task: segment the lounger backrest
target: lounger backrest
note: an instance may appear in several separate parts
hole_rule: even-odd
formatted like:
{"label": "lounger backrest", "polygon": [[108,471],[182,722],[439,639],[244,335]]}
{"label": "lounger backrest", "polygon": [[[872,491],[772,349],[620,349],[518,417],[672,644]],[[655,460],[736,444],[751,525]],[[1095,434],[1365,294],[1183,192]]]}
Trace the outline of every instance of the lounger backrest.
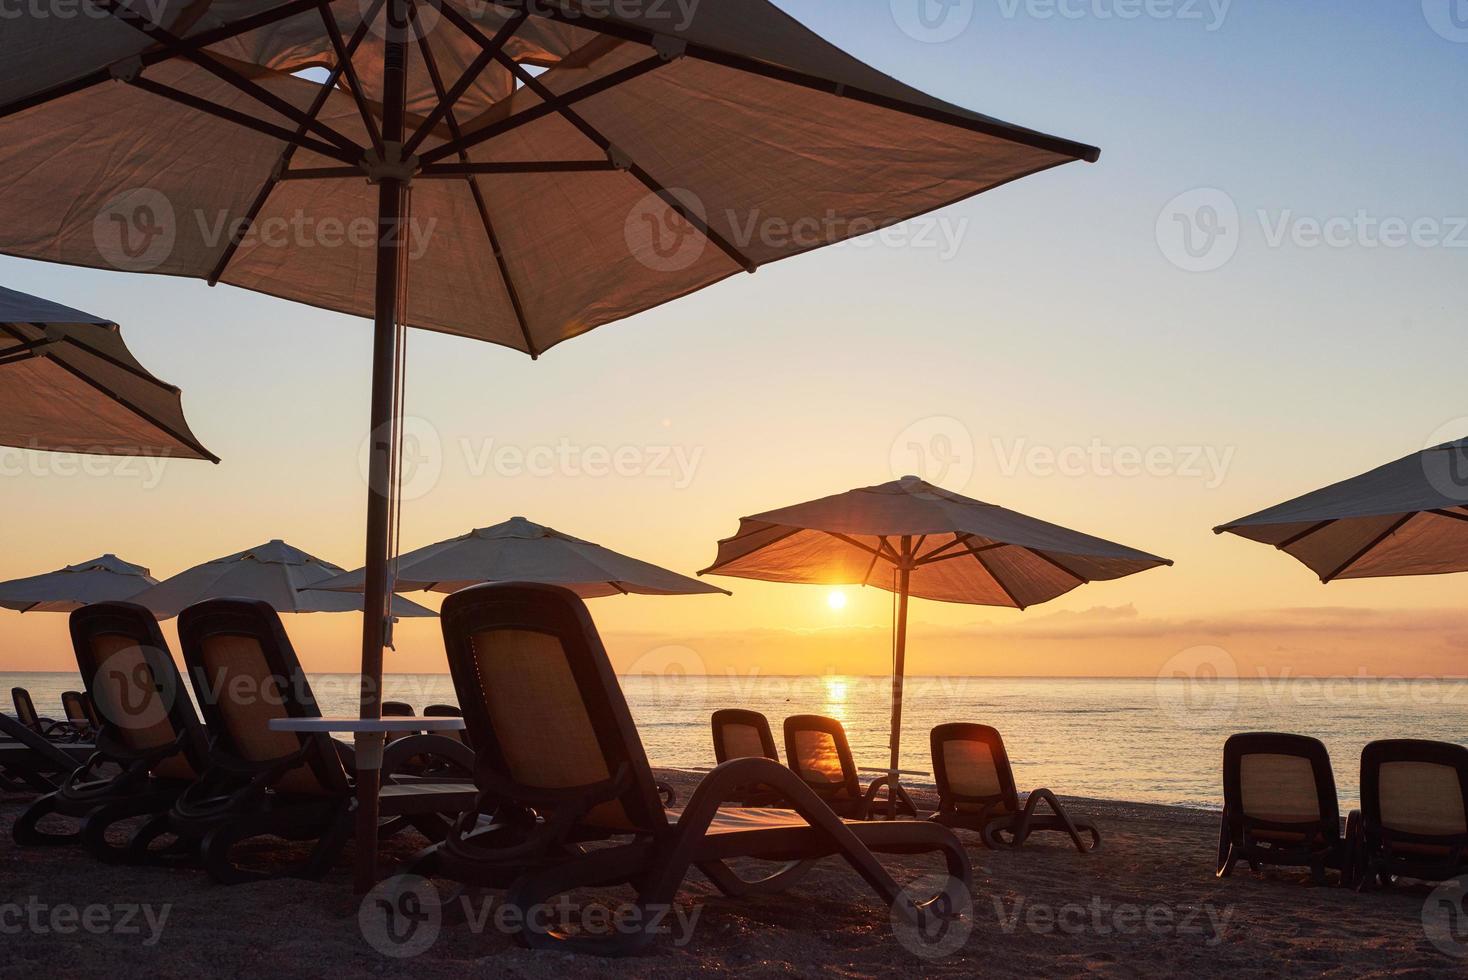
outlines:
{"label": "lounger backrest", "polygon": [[1468,834],[1468,749],[1458,744],[1423,740],[1385,740],[1371,743],[1363,750],[1361,780],[1363,815],[1368,826],[1422,837],[1461,838]]}
{"label": "lounger backrest", "polygon": [[[458,707],[453,705],[436,704],[427,706],[424,710],[424,717],[462,717],[462,713]],[[461,742],[467,745],[472,744],[467,740],[465,731],[445,731],[436,733]]]}
{"label": "lounger backrest", "polygon": [[28,728],[36,731],[40,731],[40,718],[28,690],[22,687],[16,687],[11,690],[13,704],[15,705],[17,719]]}
{"label": "lounger backrest", "polygon": [[79,691],[64,691],[61,696],[61,700],[66,720],[76,727],[87,731],[92,727],[90,714],[86,709],[83,696]]}
{"label": "lounger backrest", "polygon": [[1225,743],[1223,773],[1225,806],[1233,813],[1255,822],[1280,825],[1320,825],[1331,837],[1338,833],[1339,811],[1332,768],[1327,749],[1318,739],[1293,734],[1257,732],[1234,734]]}
{"label": "lounger backrest", "polygon": [[181,741],[182,751],[167,757],[151,769],[153,776],[168,779],[192,780],[202,772],[207,760],[207,739],[155,616],[141,605],[114,602],[93,604],[76,610],[70,615],[70,632],[74,654],[91,703],[97,708],[99,729],[134,752],[144,752]]}
{"label": "lounger backrest", "polygon": [[787,718],[783,724],[788,767],[825,800],[855,800],[861,797],[860,779],[843,726],[838,719],[815,715],[795,715]]}
{"label": "lounger backrest", "polygon": [[266,763],[305,750],[304,761],[273,784],[280,791],[310,795],[339,795],[351,788],[331,737],[324,734],[270,731],[268,724],[271,719],[320,717],[320,713],[298,658],[274,609],[266,602],[243,599],[213,599],[191,606],[180,614],[178,624],[181,647],[193,688],[217,751],[249,763]]}
{"label": "lounger backrest", "polygon": [[[397,717],[413,717],[415,713],[413,708],[406,703],[395,701],[385,701],[381,703],[380,714],[382,718]],[[410,732],[388,732],[385,737],[385,743],[390,744],[413,733]]]}
{"label": "lounger backrest", "polygon": [[1017,811],[1018,794],[1010,762],[1000,732],[991,726],[968,723],[951,723],[935,727],[930,734],[932,761],[941,806],[963,812],[976,812],[987,808],[997,811]]}
{"label": "lounger backrest", "polygon": [[716,762],[721,764],[731,759],[752,757],[770,759],[776,762],[780,761],[773,735],[767,718],[762,713],[741,709],[721,709],[713,713],[711,722]]}
{"label": "lounger backrest", "polygon": [[[451,595],[442,606],[441,621],[450,669],[476,759],[476,782],[482,793],[506,796],[521,804],[537,799],[591,799],[596,792],[615,796],[591,809],[581,823],[601,830],[667,833],[668,823],[644,749],[604,647],[582,600],[569,590],[549,585],[499,583],[471,588]],[[555,811],[556,803],[541,803],[535,809]]]}

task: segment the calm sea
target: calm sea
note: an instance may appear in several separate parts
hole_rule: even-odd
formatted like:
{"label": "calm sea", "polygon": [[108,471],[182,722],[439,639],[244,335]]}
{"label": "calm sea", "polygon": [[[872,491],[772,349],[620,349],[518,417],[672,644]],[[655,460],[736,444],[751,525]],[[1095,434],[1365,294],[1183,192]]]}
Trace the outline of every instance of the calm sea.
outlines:
{"label": "calm sea", "polygon": [[[1198,806],[1219,806],[1221,747],[1230,732],[1254,730],[1299,732],[1319,737],[1331,751],[1343,809],[1357,803],[1359,750],[1371,739],[1412,736],[1468,743],[1468,680],[1207,680],[926,678],[908,679],[901,762],[906,769],[931,771],[927,735],[933,725],[952,720],[993,724],[1003,732],[1022,791],[1042,784],[1066,795]],[[656,766],[696,768],[714,764],[707,719],[719,707],[744,707],[765,712],[776,731],[787,714],[816,713],[840,718],[849,733],[858,765],[886,768],[891,681],[867,677],[634,677],[624,678],[624,688],[651,760]],[[447,675],[391,675],[386,680],[387,697],[421,709],[427,704],[457,702]],[[79,684],[75,673],[0,673],[0,692],[27,686],[43,714],[60,715],[60,693]],[[325,714],[353,714],[357,680],[352,675],[312,675],[313,688]],[[932,783],[916,775],[913,784]]]}

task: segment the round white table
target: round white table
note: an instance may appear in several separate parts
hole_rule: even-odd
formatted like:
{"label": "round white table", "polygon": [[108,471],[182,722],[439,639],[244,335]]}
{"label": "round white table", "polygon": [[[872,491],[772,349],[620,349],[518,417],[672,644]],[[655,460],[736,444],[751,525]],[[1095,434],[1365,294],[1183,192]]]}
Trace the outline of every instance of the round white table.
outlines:
{"label": "round white table", "polygon": [[[375,794],[380,788],[380,776],[385,740],[387,733],[449,732],[465,730],[465,722],[461,717],[443,716],[426,717],[394,716],[376,719],[363,719],[359,717],[272,718],[267,724],[271,731],[306,733],[351,733],[354,737],[355,763],[359,786],[368,785]],[[358,834],[362,845],[356,869],[354,888],[360,895],[376,884],[376,823],[366,826],[359,815]]]}

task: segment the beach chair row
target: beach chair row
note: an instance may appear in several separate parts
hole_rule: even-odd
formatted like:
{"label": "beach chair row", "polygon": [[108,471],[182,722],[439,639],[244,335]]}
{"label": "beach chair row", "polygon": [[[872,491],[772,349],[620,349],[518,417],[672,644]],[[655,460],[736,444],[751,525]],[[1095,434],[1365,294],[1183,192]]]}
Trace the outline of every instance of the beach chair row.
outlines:
{"label": "beach chair row", "polygon": [[[970,855],[949,827],[932,820],[847,821],[795,772],[767,758],[734,758],[705,776],[682,807],[655,778],[609,658],[581,598],[555,586],[494,584],[448,596],[439,617],[468,744],[432,734],[400,737],[384,750],[381,793],[382,837],[415,828],[428,842],[398,871],[504,890],[506,903],[521,910],[514,937],[527,946],[614,955],[635,952],[656,939],[659,917],[695,867],[727,896],[768,895],[797,885],[813,861],[839,856],[878,894],[882,920],[895,913],[919,928],[936,928],[957,913],[949,896],[972,888]],[[101,715],[92,756],[20,816],[12,833],[22,845],[80,845],[103,861],[200,866],[223,884],[287,875],[318,878],[333,866],[353,831],[356,772],[351,748],[324,735],[271,730],[270,720],[319,716],[309,683],[277,614],[265,603],[217,598],[182,611],[178,621],[180,647],[197,712],[153,616],[140,606],[109,602],[74,611],[70,628],[79,669]],[[596,935],[561,930],[530,913],[579,888],[623,885],[636,891],[636,929]],[[935,895],[917,896],[898,885],[877,854],[933,854],[947,872]],[[781,807],[729,806],[750,786],[764,787]],[[50,744],[19,725],[29,749]],[[287,846],[269,851],[259,845],[266,837],[283,838]]]}
{"label": "beach chair row", "polygon": [[1325,884],[1328,870],[1336,872],[1338,884],[1360,890],[1389,885],[1395,877],[1441,882],[1468,873],[1468,748],[1458,744],[1415,739],[1379,740],[1364,746],[1360,761],[1361,809],[1350,812],[1342,829],[1333,769],[1326,747],[1318,739],[1296,734],[1254,732],[1232,735],[1225,744],[1223,765],[1224,805],[1219,841],[1217,877],[1227,877],[1241,860],[1257,871],[1265,865],[1308,867],[1314,880]]}
{"label": "beach chair row", "polygon": [[74,742],[91,738],[99,724],[96,708],[89,695],[83,692],[64,691],[60,698],[65,720],[56,720],[40,715],[28,690],[23,687],[14,687],[11,692],[17,720],[31,730],[49,739]]}
{"label": "beach chair row", "polygon": [[[939,797],[938,810],[927,818],[948,827],[976,832],[988,848],[1019,847],[1034,833],[1048,831],[1066,833],[1081,854],[1100,846],[1101,834],[1091,821],[1071,818],[1053,792],[1045,788],[1033,789],[1022,802],[1001,733],[991,726],[967,723],[937,725],[930,733],[933,771]],[[886,773],[864,788],[843,725],[838,719],[804,713],[784,719],[783,731],[788,768],[840,817],[859,820],[920,816],[908,793]],[[758,712],[742,709],[722,709],[712,714],[711,724],[716,760],[720,765],[734,759],[754,757],[781,762],[768,718]],[[737,799],[743,806],[782,806],[782,796],[768,787],[757,784],[738,787]]]}

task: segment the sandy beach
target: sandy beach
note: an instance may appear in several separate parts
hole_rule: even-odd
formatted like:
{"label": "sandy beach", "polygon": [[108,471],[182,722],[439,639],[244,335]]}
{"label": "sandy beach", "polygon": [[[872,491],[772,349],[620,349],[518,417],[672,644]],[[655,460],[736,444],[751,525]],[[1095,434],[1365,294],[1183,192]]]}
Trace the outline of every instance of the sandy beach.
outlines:
{"label": "sandy beach", "polygon": [[[1100,851],[1080,857],[1062,839],[1038,839],[1019,852],[987,852],[971,837],[976,886],[971,930],[957,951],[929,959],[913,954],[862,882],[840,860],[826,860],[788,895],[738,900],[723,898],[695,871],[685,884],[672,934],[643,956],[615,961],[523,950],[491,926],[480,931],[448,915],[431,946],[408,959],[385,956],[364,939],[345,861],[322,883],[279,880],[230,888],[214,885],[198,870],[107,867],[71,850],[21,849],[10,841],[9,826],[26,802],[11,796],[0,805],[0,899],[6,976],[103,974],[118,977],[345,977],[410,973],[421,978],[615,976],[949,976],[1276,977],[1280,976],[1393,977],[1462,976],[1466,960],[1434,947],[1424,932],[1422,913],[1430,888],[1414,884],[1372,894],[1312,886],[1305,874],[1278,870],[1256,875],[1242,868],[1224,882],[1211,875],[1217,829],[1215,814],[1181,808],[1076,799],[1067,804],[1097,820],[1107,838]],[[938,872],[936,863],[902,857],[887,862],[901,882]],[[419,839],[408,835],[385,845],[385,856],[402,859]],[[685,792],[697,776],[663,773]]]}

